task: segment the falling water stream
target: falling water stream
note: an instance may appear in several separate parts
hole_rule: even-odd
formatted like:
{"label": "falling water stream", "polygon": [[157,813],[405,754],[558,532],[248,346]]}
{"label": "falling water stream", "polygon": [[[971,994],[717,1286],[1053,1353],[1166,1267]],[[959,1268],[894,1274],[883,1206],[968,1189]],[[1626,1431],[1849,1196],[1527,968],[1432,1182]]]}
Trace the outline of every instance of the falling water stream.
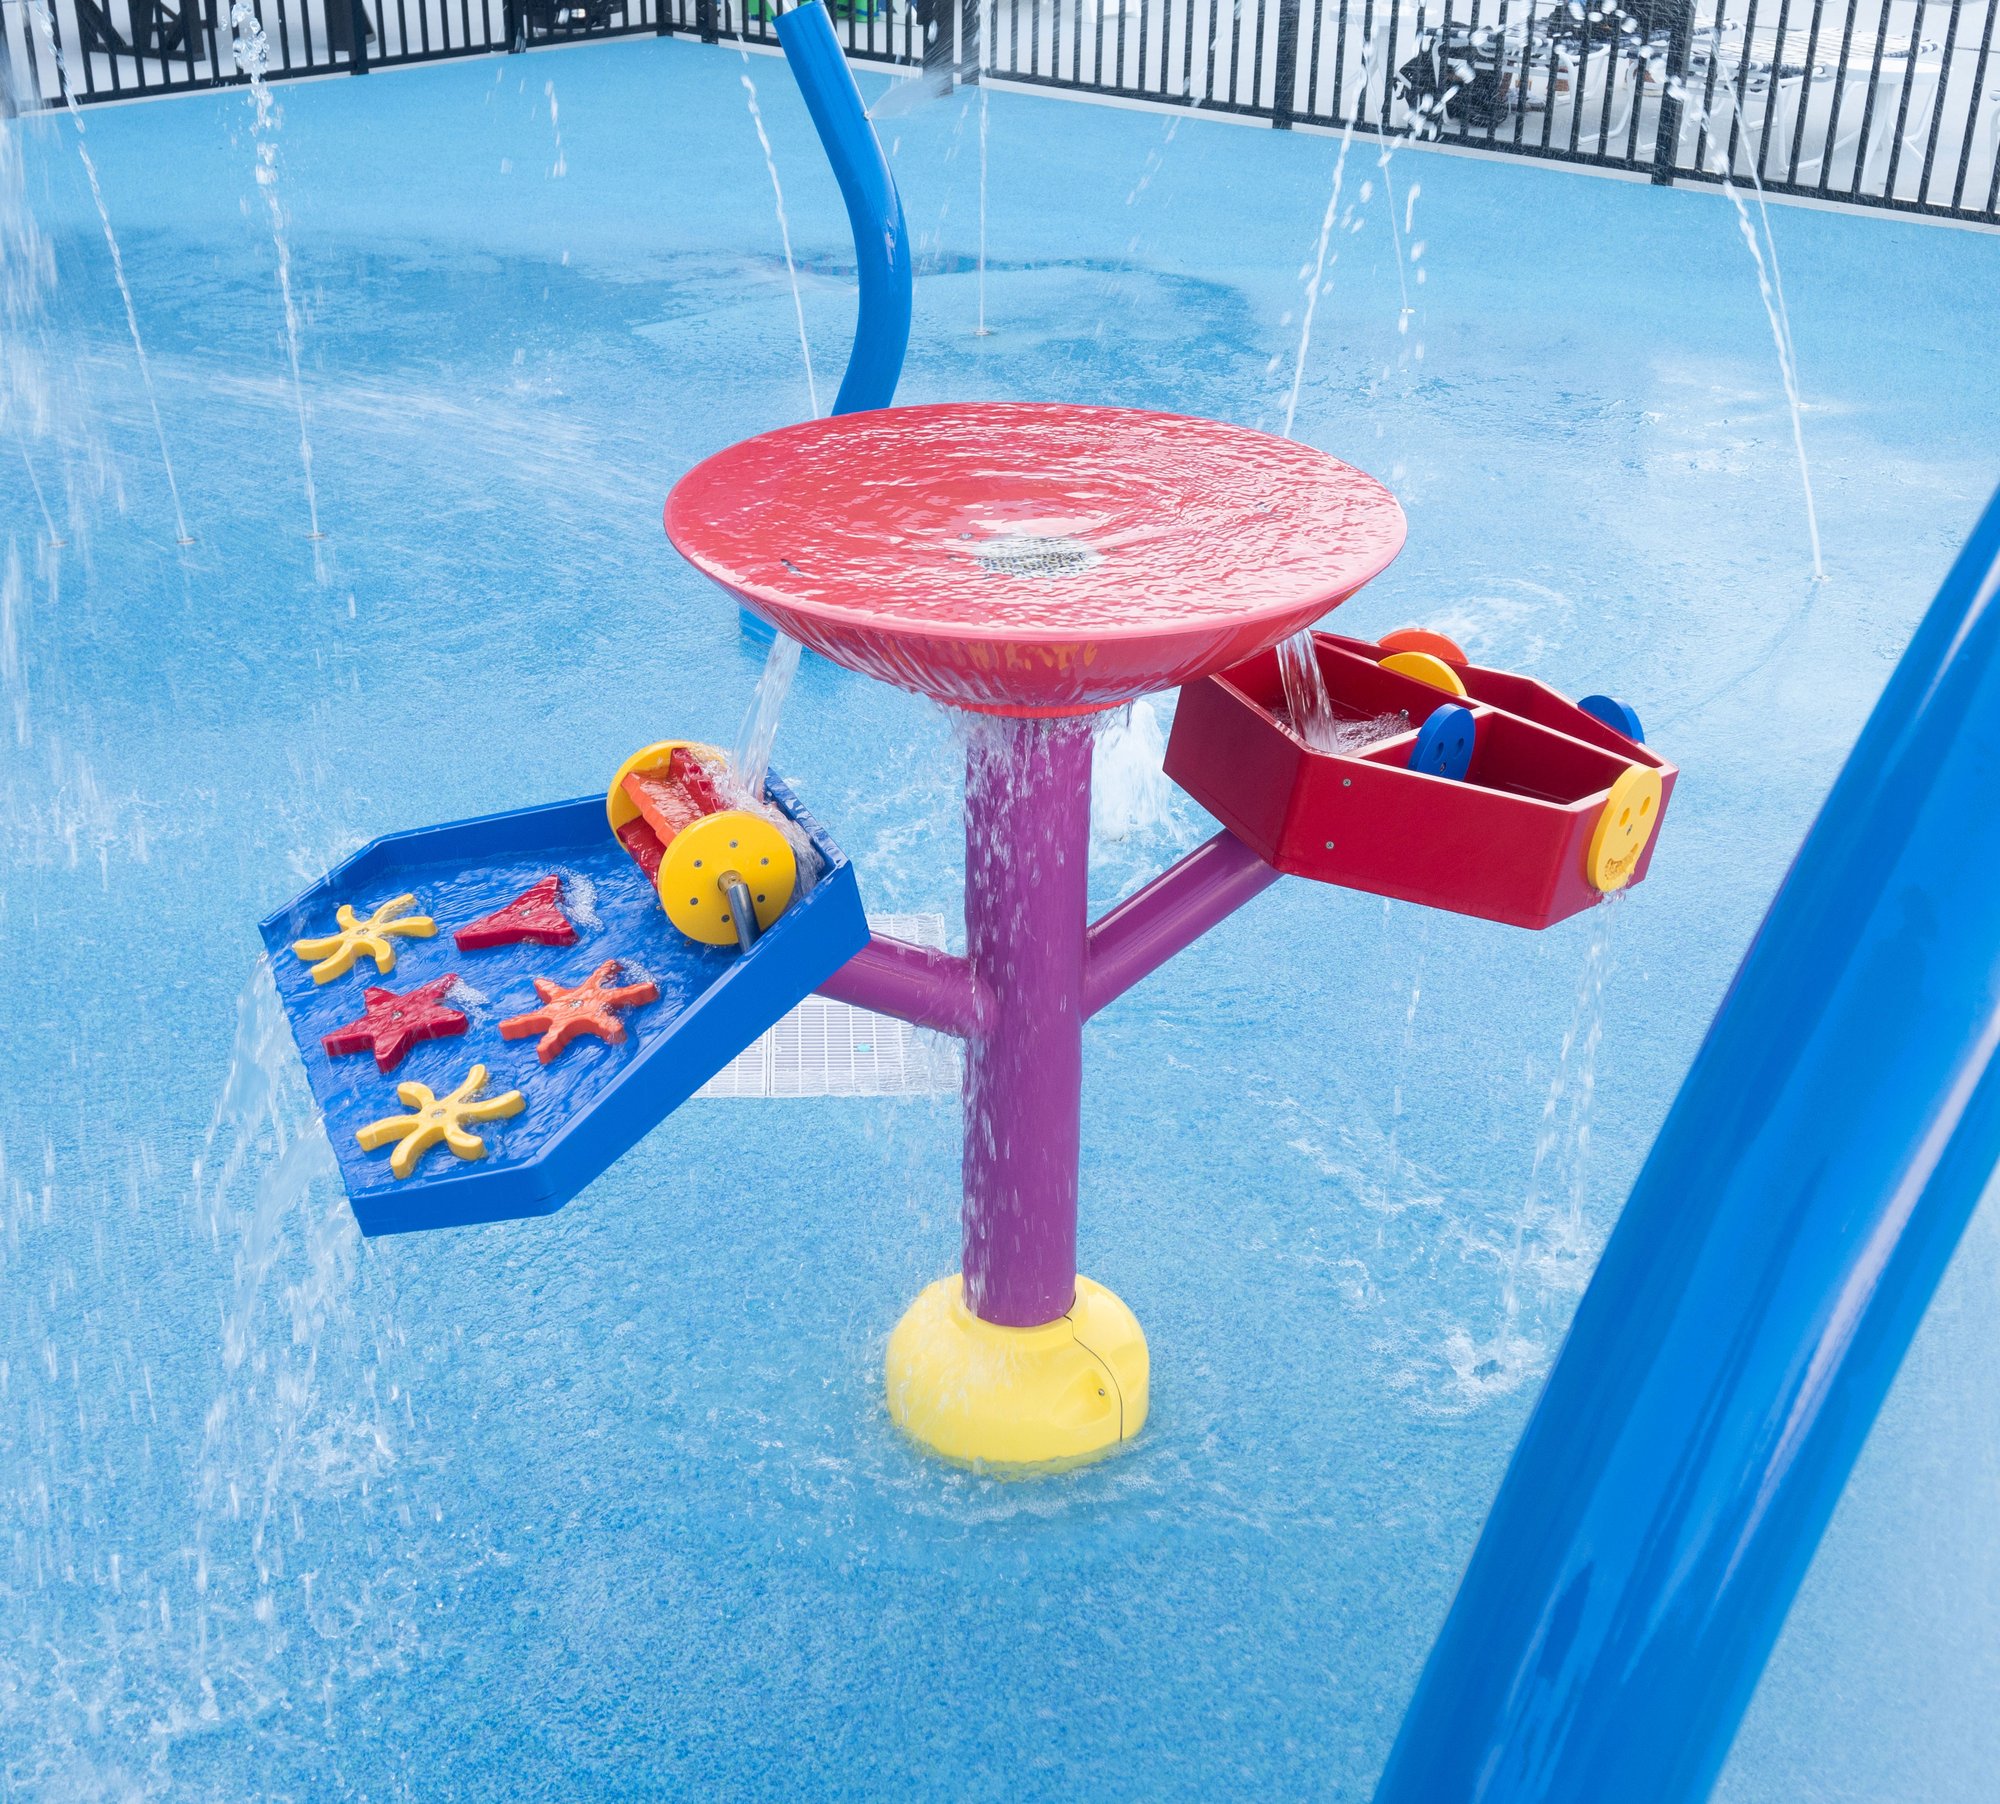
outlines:
{"label": "falling water stream", "polygon": [[248,0],[233,0],[231,18],[237,34],[233,47],[237,60],[249,77],[258,188],[264,200],[273,242],[285,329],[291,385],[299,429],[299,449],[316,578],[323,584],[328,577],[320,547],[323,538],[318,515],[312,451],[301,374],[299,315],[292,284],[287,218],[278,192],[277,151],[274,135],[280,119],[267,80],[269,49],[263,27]]}
{"label": "falling water stream", "polygon": [[12,438],[53,549],[65,546],[41,482],[27,440],[45,428],[49,386],[41,361],[28,347],[42,323],[47,294],[54,281],[54,258],[26,204],[21,135],[6,88],[7,68],[0,64],[0,422]]}
{"label": "falling water stream", "polygon": [[986,320],[986,285],[989,145],[988,106],[986,87],[981,83],[978,104],[978,181],[977,314],[976,336],[983,337],[990,335]]}
{"label": "falling water stream", "polygon": [[1353,137],[1354,120],[1350,117],[1342,133],[1326,209],[1324,213],[1306,291],[1300,333],[1294,361],[1294,369],[1283,420],[1282,435],[1292,438],[1317,306],[1326,281],[1329,249],[1343,190],[1345,168]]}
{"label": "falling water stream", "polygon": [[[312,1395],[318,1336],[314,1332],[268,1343],[258,1330],[269,1287],[298,1217],[310,1209],[313,1192],[334,1178],[333,1155],[305,1085],[267,963],[262,962],[240,1001],[232,1063],[193,1174],[196,1210],[217,1254],[233,1243],[231,1284],[221,1320],[222,1383],[206,1411],[197,1466],[192,1628],[194,1672],[204,1718],[219,1715],[218,1669],[231,1664],[226,1639],[235,1611],[212,1596],[222,1534],[245,1533],[254,1589],[252,1620],[269,1620],[273,1584],[285,1567],[276,1509]],[[314,1258],[319,1274],[313,1297],[292,1300],[316,1318],[335,1304],[342,1267],[351,1272],[353,1227],[339,1210],[333,1232],[349,1241],[345,1257]]]}
{"label": "falling water stream", "polygon": [[42,514],[51,548],[63,549],[67,542],[58,529],[32,459],[25,444],[16,439],[23,466],[39,510]]}
{"label": "falling water stream", "polygon": [[1170,821],[1175,787],[1164,771],[1166,735],[1156,702],[1144,696],[1118,709],[1107,710],[1094,720],[1095,736],[1090,804],[1094,866],[1099,860],[1099,845],[1114,845],[1150,834]]}
{"label": "falling water stream", "polygon": [[783,708],[800,663],[802,645],[781,632],[772,640],[748,710],[743,717],[730,757],[728,788],[732,790],[732,805],[762,812],[779,826],[794,852],[801,891],[811,891],[821,872],[819,856],[808,833],[793,818],[774,807],[766,793],[773,747]]}
{"label": "falling water stream", "polygon": [[1169,117],[1160,143],[1149,154],[1139,177],[1125,198],[1125,206],[1132,207],[1150,187],[1164,165],[1168,149],[1172,146],[1182,122],[1182,115],[1177,113]]}
{"label": "falling water stream", "polygon": [[[1332,750],[1337,720],[1308,627],[1282,642],[1277,648],[1288,716],[1296,731],[1315,749]],[[1343,192],[1345,168],[1353,137],[1354,119],[1350,117],[1341,136],[1329,194],[1309,272],[1293,374],[1283,419],[1283,437],[1292,438],[1318,301],[1328,280],[1329,250]],[[1362,59],[1362,77],[1364,87],[1374,48],[1372,36]]]}
{"label": "falling water stream", "polygon": [[544,95],[548,103],[554,158],[549,172],[551,179],[561,179],[567,175],[567,164],[560,126],[559,107],[554,81],[545,81]]}
{"label": "falling water stream", "polygon": [[[407,1384],[396,1368],[401,1342],[378,1271],[364,1292],[365,1254],[265,960],[239,998],[231,1063],[192,1176],[195,1229],[228,1267],[220,1305],[218,1362],[193,1464],[191,1545],[169,1590],[178,1595],[171,1617],[162,1594],[163,1680],[171,1694],[154,1713],[184,1735],[221,1720],[267,1714],[282,1661],[318,1645],[352,1679],[398,1664],[443,1605],[430,1595],[453,1556],[447,1537],[427,1538],[440,1512],[416,1491],[425,1470]],[[320,1692],[302,1698],[331,1704],[332,1670]]]}
{"label": "falling water stream", "polygon": [[54,258],[27,207],[19,128],[14,123],[12,96],[6,91],[8,70],[0,64],[0,423],[12,437],[52,549],[66,546],[29,448],[29,437],[47,430],[48,386],[41,360],[25,347],[42,323],[47,293],[54,283]]}
{"label": "falling water stream", "polygon": [[28,675],[26,665],[24,619],[27,592],[17,543],[9,536],[4,564],[0,564],[0,699],[4,699],[13,718],[13,737],[17,747],[30,744],[30,708]]}
{"label": "falling water stream", "polygon": [[1310,629],[1302,630],[1282,641],[1276,648],[1289,725],[1314,749],[1331,752],[1338,721],[1326,685]]}
{"label": "falling water stream", "polygon": [[108,249],[151,416],[174,513],[177,545],[186,546],[194,543],[186,524],[178,484],[165,437],[156,391],[132,293],[95,164],[87,143],[83,117],[71,88],[67,67],[58,43],[46,0],[34,0],[34,14],[56,69],[65,106],[75,128],[77,149]]}
{"label": "falling water stream", "polygon": [[783,707],[798,668],[802,649],[799,642],[780,632],[772,641],[750,705],[741,722],[730,765],[738,782],[751,798],[762,798]]}
{"label": "falling water stream", "polygon": [[1398,335],[1407,335],[1413,315],[1403,249],[1403,232],[1397,219],[1391,167],[1393,152],[1389,141],[1385,139],[1377,160],[1384,184],[1384,191],[1392,237],[1393,257],[1399,282],[1400,308],[1398,319]]}
{"label": "falling water stream", "polygon": [[760,111],[755,83],[748,71],[748,55],[743,52],[744,69],[740,77],[752,123],[763,154],[773,193],[785,264],[790,284],[803,363],[811,418],[819,418],[820,411],[809,340],[803,309],[802,294],[793,250],[783,192],[774,154]]}
{"label": "falling water stream", "polygon": [[[1389,1120],[1386,1136],[1386,1181],[1400,1192],[1406,1183],[1406,1166],[1400,1146],[1407,1094],[1416,1065],[1417,1022],[1424,992],[1432,942],[1434,917],[1428,910],[1418,910],[1415,931],[1416,944],[1391,1097]],[[1385,922],[1391,905],[1388,898],[1384,898]]]}
{"label": "falling water stream", "polygon": [[1523,1329],[1524,1283],[1532,1275],[1541,1291],[1570,1296],[1582,1288],[1593,1262],[1584,1219],[1589,1153],[1596,1092],[1596,1070],[1605,1021],[1605,986],[1611,962],[1614,923],[1623,892],[1611,892],[1591,912],[1589,941],[1572,1016],[1560,1044],[1556,1067],[1544,1099],[1524,1199],[1516,1217],[1502,1276],[1501,1321],[1492,1341],[1461,1375],[1478,1386],[1512,1387],[1549,1348]]}
{"label": "falling water stream", "polygon": [[[797,670],[802,647],[781,632],[773,640],[751,704],[740,727],[732,758],[732,772],[748,797],[761,800],[783,706]],[[749,71],[748,53],[739,46],[743,67],[740,77],[749,115],[761,149],[772,188],[777,222],[794,308],[811,418],[821,415],[800,283],[779,171],[758,102],[757,89]],[[810,871],[810,857],[802,861],[801,869]]]}
{"label": "falling water stream", "polygon": [[[1794,447],[1800,474],[1815,581],[1824,581],[1825,575],[1811,474],[1803,436],[1801,396],[1796,355],[1769,213],[1756,158],[1752,158],[1749,172],[1762,225],[1762,240],[1732,175],[1730,150],[1716,148],[1717,133],[1708,134],[1712,168],[1735,208],[1740,232],[1754,263],[1759,291],[1774,342],[1788,406]],[[1723,89],[1729,113],[1739,130],[1743,128],[1740,96],[1733,81]],[[1714,54],[1719,58],[1719,27]]]}

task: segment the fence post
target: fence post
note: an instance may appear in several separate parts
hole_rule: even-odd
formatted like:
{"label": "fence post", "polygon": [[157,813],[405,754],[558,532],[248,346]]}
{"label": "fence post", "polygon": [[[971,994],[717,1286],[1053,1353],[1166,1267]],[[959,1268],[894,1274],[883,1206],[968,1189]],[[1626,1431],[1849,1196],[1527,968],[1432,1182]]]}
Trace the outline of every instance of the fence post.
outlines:
{"label": "fence post", "polygon": [[1293,121],[1297,70],[1300,0],[1279,0],[1274,76],[1274,90],[1272,123],[1275,129],[1290,130]]}
{"label": "fence post", "polygon": [[956,29],[955,10],[950,0],[915,0],[914,12],[922,36],[920,62],[926,86],[936,94],[948,92],[952,84],[956,58],[954,42]]}
{"label": "fence post", "polygon": [[696,21],[700,38],[703,43],[714,44],[719,42],[719,33],[716,0],[696,0]]}
{"label": "fence post", "polygon": [[984,0],[961,0],[958,43],[957,79],[962,84],[975,85],[980,81],[982,42],[982,16]]}
{"label": "fence post", "polygon": [[350,53],[350,74],[365,75],[370,69],[369,43],[370,25],[363,0],[348,0],[350,11],[350,26],[352,37]]}
{"label": "fence post", "polygon": [[1656,185],[1673,185],[1683,117],[1683,104],[1678,91],[1684,84],[1690,59],[1694,0],[1679,0],[1669,8],[1669,39],[1651,180]]}
{"label": "fence post", "polygon": [[656,36],[665,37],[673,35],[675,28],[673,16],[674,0],[656,0],[656,9],[655,30]]}

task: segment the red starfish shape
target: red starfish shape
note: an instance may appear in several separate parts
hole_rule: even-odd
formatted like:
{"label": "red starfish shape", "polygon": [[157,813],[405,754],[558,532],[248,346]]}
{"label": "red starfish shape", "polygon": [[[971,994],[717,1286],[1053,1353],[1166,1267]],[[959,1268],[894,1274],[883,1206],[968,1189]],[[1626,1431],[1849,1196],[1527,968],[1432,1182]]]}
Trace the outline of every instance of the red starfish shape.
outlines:
{"label": "red starfish shape", "polygon": [[448,974],[400,995],[386,988],[370,986],[364,991],[365,1014],[322,1038],[323,1047],[330,1058],[372,1049],[380,1072],[389,1072],[416,1043],[465,1033],[468,1019],[462,1012],[442,1005],[442,997],[457,980],[456,974]]}
{"label": "red starfish shape", "polygon": [[544,876],[504,907],[455,931],[453,939],[460,950],[488,949],[522,942],[564,947],[577,941],[577,931],[561,908],[561,879],[556,873]]}
{"label": "red starfish shape", "polygon": [[613,1011],[658,1000],[657,987],[649,981],[629,985],[606,987],[620,969],[620,961],[612,960],[600,965],[582,985],[566,989],[543,977],[533,981],[543,1007],[500,1022],[501,1037],[511,1040],[541,1034],[537,1053],[540,1063],[550,1063],[573,1039],[587,1032],[616,1045],[625,1041],[626,1027]]}

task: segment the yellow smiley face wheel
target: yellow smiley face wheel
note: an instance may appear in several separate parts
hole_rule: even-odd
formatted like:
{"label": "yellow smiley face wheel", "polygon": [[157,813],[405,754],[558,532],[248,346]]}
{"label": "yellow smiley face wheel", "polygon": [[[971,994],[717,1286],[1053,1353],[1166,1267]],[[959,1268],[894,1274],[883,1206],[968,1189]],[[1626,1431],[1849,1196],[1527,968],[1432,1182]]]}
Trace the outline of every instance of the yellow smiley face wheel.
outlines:
{"label": "yellow smiley face wheel", "polygon": [[1651,767],[1631,765],[1613,783],[1590,840],[1586,858],[1586,878],[1595,889],[1608,894],[1623,888],[1630,880],[1650,840],[1660,814],[1663,790],[1659,772]]}
{"label": "yellow smiley face wheel", "polygon": [[675,836],[659,866],[658,894],[668,917],[681,932],[700,943],[721,946],[738,944],[732,908],[718,881],[733,870],[749,888],[760,932],[770,928],[790,901],[796,878],[796,860],[790,844],[776,825],[759,815],[739,810],[727,810],[700,818]]}
{"label": "yellow smiley face wheel", "polygon": [[639,815],[639,810],[623,789],[624,779],[633,772],[664,769],[670,762],[674,752],[684,747],[703,758],[705,762],[726,763],[726,754],[716,748],[699,742],[668,740],[648,745],[631,755],[620,765],[607,792],[607,815],[614,834]]}
{"label": "yellow smiley face wheel", "polygon": [[1380,660],[1380,667],[1428,684],[1461,698],[1467,696],[1467,690],[1457,671],[1440,657],[1422,650],[1400,650]]}

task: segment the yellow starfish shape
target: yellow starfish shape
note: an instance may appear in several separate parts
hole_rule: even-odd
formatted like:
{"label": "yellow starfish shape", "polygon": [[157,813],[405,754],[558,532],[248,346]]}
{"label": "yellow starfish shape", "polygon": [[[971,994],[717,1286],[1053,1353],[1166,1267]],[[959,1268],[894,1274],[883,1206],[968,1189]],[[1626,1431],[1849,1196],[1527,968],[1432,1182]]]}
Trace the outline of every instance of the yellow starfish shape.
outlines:
{"label": "yellow starfish shape", "polygon": [[464,1123],[509,1118],[525,1109],[525,1098],[515,1090],[481,1101],[473,1101],[488,1079],[486,1066],[475,1063],[466,1079],[442,1100],[423,1084],[409,1080],[396,1086],[399,1100],[416,1113],[380,1119],[357,1130],[356,1137],[363,1150],[374,1151],[394,1140],[397,1144],[389,1162],[396,1179],[408,1178],[428,1149],[441,1142],[461,1160],[475,1161],[486,1157],[485,1140],[467,1130]]}
{"label": "yellow starfish shape", "polygon": [[292,949],[303,960],[313,961],[310,974],[317,985],[346,973],[364,951],[373,957],[378,973],[385,975],[393,971],[397,953],[389,936],[405,935],[426,938],[436,935],[436,924],[429,916],[404,914],[416,902],[413,892],[385,900],[364,920],[345,903],[337,909],[338,934],[294,941]]}

